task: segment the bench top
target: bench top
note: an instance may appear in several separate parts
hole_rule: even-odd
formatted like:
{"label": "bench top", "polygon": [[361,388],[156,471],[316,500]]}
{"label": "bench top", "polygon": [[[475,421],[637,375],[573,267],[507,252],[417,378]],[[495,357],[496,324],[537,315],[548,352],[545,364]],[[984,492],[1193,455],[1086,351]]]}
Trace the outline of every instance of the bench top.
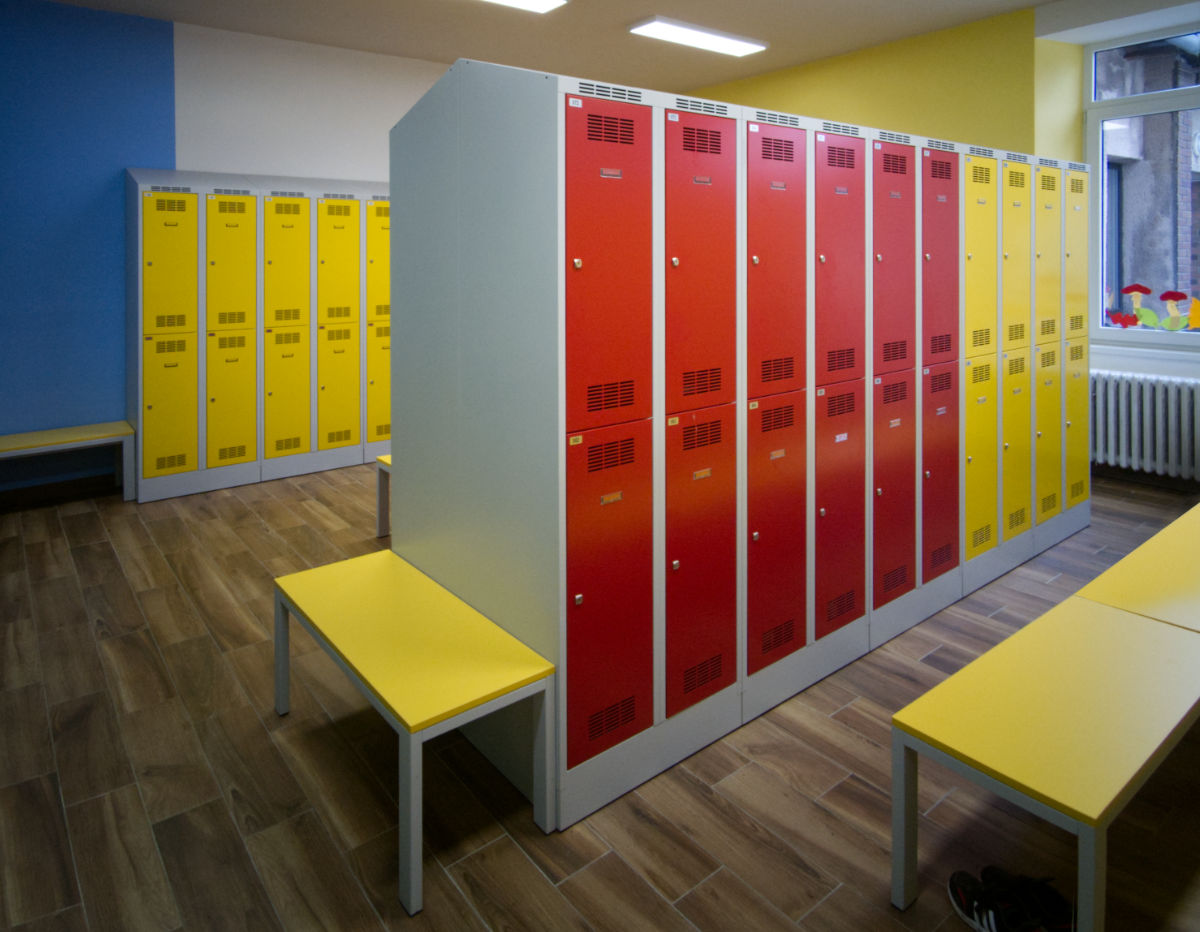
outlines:
{"label": "bench top", "polygon": [[128,422],[122,420],[102,423],[10,434],[0,436],[0,454],[58,446],[78,445],[108,439],[115,439],[131,435],[135,432]]}
{"label": "bench top", "polygon": [[391,551],[381,551],[276,578],[275,584],[296,610],[321,634],[340,657],[410,732],[416,732],[554,673],[552,664]]}
{"label": "bench top", "polygon": [[385,454],[383,455],[379,455],[376,459],[378,464],[382,466],[390,469],[392,462],[392,458],[391,454]]}
{"label": "bench top", "polygon": [[1124,805],[1200,714],[1200,635],[1073,595],[896,713],[893,725],[984,773],[1086,824],[1106,824]]}

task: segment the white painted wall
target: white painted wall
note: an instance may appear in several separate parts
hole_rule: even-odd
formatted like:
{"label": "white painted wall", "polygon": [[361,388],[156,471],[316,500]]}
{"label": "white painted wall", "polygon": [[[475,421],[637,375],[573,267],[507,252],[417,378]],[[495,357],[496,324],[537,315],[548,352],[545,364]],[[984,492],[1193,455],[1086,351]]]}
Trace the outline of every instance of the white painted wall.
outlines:
{"label": "white painted wall", "polygon": [[447,65],[180,24],[175,24],[176,169],[185,170],[381,181],[388,179],[388,131],[446,70]]}

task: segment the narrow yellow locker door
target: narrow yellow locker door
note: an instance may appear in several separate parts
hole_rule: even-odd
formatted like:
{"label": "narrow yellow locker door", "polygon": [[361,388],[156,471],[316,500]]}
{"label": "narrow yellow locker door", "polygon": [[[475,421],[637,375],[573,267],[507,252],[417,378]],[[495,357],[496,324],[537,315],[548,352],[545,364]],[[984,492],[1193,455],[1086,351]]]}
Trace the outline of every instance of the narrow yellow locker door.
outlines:
{"label": "narrow yellow locker door", "polygon": [[1087,336],[1089,311],[1087,298],[1088,288],[1088,173],[1074,170],[1064,172],[1064,216],[1063,271],[1065,291],[1063,316],[1064,330],[1067,340]]}
{"label": "narrow yellow locker door", "polygon": [[142,205],[142,334],[194,333],[197,329],[198,279],[198,234],[197,195],[190,193],[143,192]]}
{"label": "narrow yellow locker door", "polygon": [[142,418],[143,478],[149,478],[193,470],[197,467],[198,433],[198,385],[196,336],[193,332],[166,336],[147,335],[143,339],[143,403]]}
{"label": "narrow yellow locker door", "polygon": [[255,331],[251,329],[210,331],[207,335],[206,376],[207,397],[206,464],[210,468],[254,461],[257,457],[256,440],[256,398]]}
{"label": "narrow yellow locker door", "polygon": [[368,324],[366,369],[367,375],[367,395],[366,442],[388,440],[391,436],[390,411],[390,391],[390,325],[385,317],[383,322]]}
{"label": "narrow yellow locker door", "polygon": [[1034,258],[1035,328],[1034,343],[1043,343],[1060,338],[1062,283],[1062,251],[1061,170],[1047,166],[1038,166],[1035,175],[1035,191],[1032,198],[1034,206],[1035,243]]}
{"label": "narrow yellow locker door", "polygon": [[208,194],[206,202],[206,252],[205,259],[206,287],[206,330],[244,329],[256,326],[256,200],[253,196]]}
{"label": "narrow yellow locker door", "polygon": [[1001,348],[1006,351],[1028,346],[1030,342],[1031,308],[1031,210],[1032,190],[1030,165],[1005,160],[1002,170],[1001,196],[1002,200],[1001,287]]}
{"label": "narrow yellow locker door", "polygon": [[358,325],[344,324],[337,326],[320,326],[317,331],[318,411],[318,450],[357,444],[360,440],[360,423],[361,411]]}
{"label": "narrow yellow locker door", "polygon": [[366,277],[366,316],[369,321],[384,322],[390,319],[390,206],[389,202],[373,201],[366,204],[366,246],[367,254]]}
{"label": "narrow yellow locker door", "polygon": [[1035,345],[1032,357],[1035,365],[1035,406],[1034,441],[1035,446],[1036,522],[1041,523],[1062,512],[1062,442],[1063,404],[1061,378],[1061,363],[1058,344]]}
{"label": "narrow yellow locker door", "polygon": [[1032,527],[1032,467],[1031,432],[1032,428],[1031,369],[1031,349],[1025,348],[1001,354],[1001,364],[1003,368],[1001,425],[1002,429],[1001,460],[1002,488],[1002,536],[1006,541]]}
{"label": "narrow yellow locker door", "polygon": [[311,407],[310,348],[308,327],[267,328],[264,338],[264,455],[269,458],[307,452],[311,449],[310,425]]}
{"label": "narrow yellow locker door", "polygon": [[263,279],[265,327],[308,325],[310,321],[310,304],[311,288],[310,203],[308,199],[272,196],[264,199],[264,262]]}
{"label": "narrow yellow locker door", "polygon": [[318,200],[317,241],[318,256],[317,277],[318,324],[341,324],[359,320],[360,288],[360,230],[359,201],[326,198]]}
{"label": "narrow yellow locker door", "polygon": [[1065,348],[1066,354],[1063,369],[1065,417],[1064,450],[1066,465],[1066,507],[1070,508],[1089,498],[1090,463],[1089,434],[1090,412],[1090,393],[1087,339],[1068,340]]}
{"label": "narrow yellow locker door", "polygon": [[998,492],[997,387],[997,358],[994,354],[966,359],[964,371],[965,439],[966,462],[965,469],[965,507],[964,516],[966,559],[970,559],[994,547],[999,539],[996,529]]}
{"label": "narrow yellow locker door", "polygon": [[996,167],[996,159],[968,155],[964,184],[964,228],[965,250],[964,280],[965,294],[965,354],[969,356],[997,352],[996,328],[998,318],[997,297],[997,213],[998,209]]}

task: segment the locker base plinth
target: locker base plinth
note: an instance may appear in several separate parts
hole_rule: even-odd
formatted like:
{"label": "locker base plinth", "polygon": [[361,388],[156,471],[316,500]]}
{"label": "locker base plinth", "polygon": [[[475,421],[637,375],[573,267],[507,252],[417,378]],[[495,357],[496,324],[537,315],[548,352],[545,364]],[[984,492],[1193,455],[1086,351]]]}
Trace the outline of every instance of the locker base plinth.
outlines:
{"label": "locker base plinth", "polygon": [[377,457],[383,455],[390,455],[392,452],[391,439],[385,440],[368,442],[363,445],[363,456],[361,461],[365,463],[374,463]]}
{"label": "locker base plinth", "polygon": [[957,567],[875,610],[870,615],[870,649],[872,650],[957,601],[963,597],[962,567]]}
{"label": "locker base plinth", "polygon": [[206,492],[254,483],[261,481],[260,464],[255,462],[192,471],[157,477],[140,478],[137,483],[137,500],[141,503]]}
{"label": "locker base plinth", "polygon": [[1055,545],[1090,524],[1090,499],[1086,499],[1073,507],[1066,510],[1043,523],[1036,525],[1033,531],[1035,552],[1039,553]]}
{"label": "locker base plinth", "polygon": [[1035,555],[1033,532],[1026,532],[989,550],[963,564],[963,594],[968,594],[1015,568]]}
{"label": "locker base plinth", "polygon": [[333,449],[267,459],[262,461],[262,481],[294,476],[346,466],[362,464],[366,461],[362,445],[358,444]]}

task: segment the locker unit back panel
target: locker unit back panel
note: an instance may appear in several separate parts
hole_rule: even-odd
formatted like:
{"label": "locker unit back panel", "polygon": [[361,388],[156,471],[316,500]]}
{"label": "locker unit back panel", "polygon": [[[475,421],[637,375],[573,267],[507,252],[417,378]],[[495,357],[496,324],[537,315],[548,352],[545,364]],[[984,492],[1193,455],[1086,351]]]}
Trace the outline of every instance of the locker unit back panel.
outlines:
{"label": "locker unit back panel", "polygon": [[956,152],[922,149],[922,196],[920,265],[922,286],[923,354],[921,362],[925,367],[955,360],[959,354],[959,218],[960,156]]}
{"label": "locker unit back panel", "polygon": [[1001,452],[1002,484],[1002,539],[1007,540],[1030,529],[1033,523],[1032,448],[1032,350],[1025,348],[1002,353]]}
{"label": "locker unit back panel", "polygon": [[1033,352],[1034,405],[1035,495],[1036,523],[1041,523],[1060,513],[1063,506],[1062,484],[1063,448],[1062,424],[1063,410],[1061,375],[1062,369],[1060,345],[1056,343],[1036,345]]}
{"label": "locker unit back panel", "polygon": [[916,273],[915,269],[916,207],[915,199],[917,166],[913,146],[876,140],[872,143],[873,197],[872,225],[873,319],[874,371],[878,374],[913,368],[915,358],[916,314]]}
{"label": "locker unit back panel", "polygon": [[955,361],[925,368],[922,374],[921,385],[923,412],[921,440],[922,536],[922,582],[928,582],[958,565],[960,548],[959,475],[959,366]]}
{"label": "locker unit back panel", "polygon": [[1061,305],[1062,283],[1062,232],[1061,190],[1062,172],[1057,168],[1040,165],[1035,169],[1033,200],[1035,231],[1034,266],[1034,342],[1041,343],[1060,339],[1062,332],[1059,326],[1062,315]]}
{"label": "locker unit back panel", "polygon": [[910,369],[877,377],[874,381],[873,438],[873,607],[877,608],[913,589],[917,581],[916,560],[917,530],[916,502],[916,418],[917,402],[915,372]]}
{"label": "locker unit back panel", "polygon": [[817,389],[814,414],[815,480],[815,635],[820,638],[862,616],[865,610],[865,480],[866,472],[865,401],[863,380],[853,380]]}
{"label": "locker unit back panel", "polygon": [[815,178],[815,384],[820,385],[863,377],[865,344],[865,268],[866,176],[865,141],[860,138],[817,132],[814,170]]}
{"label": "locker unit back panel", "polygon": [[965,433],[965,504],[964,527],[966,560],[971,559],[995,547],[1000,541],[998,518],[999,475],[998,414],[999,410],[1000,360],[996,354],[968,358],[964,364],[963,377],[964,381],[963,394]]}
{"label": "locker unit back panel", "polygon": [[997,159],[971,154],[966,157],[963,182],[964,198],[963,216],[965,320],[964,355],[969,357],[998,351],[1000,345],[997,333],[998,321],[998,235],[999,185]]}

